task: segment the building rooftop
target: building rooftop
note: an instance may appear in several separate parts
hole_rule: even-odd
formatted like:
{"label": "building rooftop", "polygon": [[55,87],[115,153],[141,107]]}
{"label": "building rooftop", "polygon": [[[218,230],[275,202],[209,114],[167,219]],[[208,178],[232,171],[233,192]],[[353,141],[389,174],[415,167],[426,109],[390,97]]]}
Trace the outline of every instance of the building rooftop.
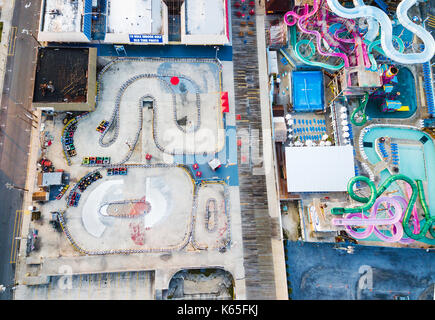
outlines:
{"label": "building rooftop", "polygon": [[162,5],[161,0],[131,0],[127,1],[121,0],[107,0],[107,33],[124,34],[160,34],[162,30]]}
{"label": "building rooftop", "polygon": [[186,22],[186,34],[197,35],[221,35],[225,34],[225,10],[224,1],[214,1],[192,0],[185,0]]}
{"label": "building rooftop", "polygon": [[[294,1],[290,0],[266,0],[265,5],[267,14],[272,13],[285,13],[288,11],[292,10]],[[311,0],[305,0],[304,4],[305,3],[309,3],[313,1]],[[300,2],[302,1],[298,1],[296,2]]]}
{"label": "building rooftop", "polygon": [[83,12],[84,4],[84,0],[77,0],[73,1],[69,0],[44,0],[42,13],[43,17],[41,30],[45,32],[81,32],[81,19]]}
{"label": "building rooftop", "polygon": [[285,149],[287,180],[287,190],[294,193],[303,192],[335,192],[346,191],[348,182],[355,175],[354,168],[354,162],[353,147],[349,145],[344,146],[316,147],[286,147]]}
{"label": "building rooftop", "polygon": [[62,185],[62,180],[63,172],[47,172],[42,174],[42,182],[41,186],[61,185]]}
{"label": "building rooftop", "polygon": [[88,80],[89,48],[40,48],[38,54],[33,101],[34,102],[87,102]]}

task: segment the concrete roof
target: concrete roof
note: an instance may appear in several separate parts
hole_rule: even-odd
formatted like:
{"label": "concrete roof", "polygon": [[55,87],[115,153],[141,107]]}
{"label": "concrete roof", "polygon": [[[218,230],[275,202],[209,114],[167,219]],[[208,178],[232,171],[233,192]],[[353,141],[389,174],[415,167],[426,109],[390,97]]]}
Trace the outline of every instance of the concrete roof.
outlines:
{"label": "concrete roof", "polygon": [[43,26],[42,31],[55,32],[81,32],[81,16],[83,12],[83,0],[74,1],[66,0],[44,0],[45,6],[42,7],[44,11],[41,13],[43,16]]}
{"label": "concrete roof", "polygon": [[286,147],[285,149],[287,180],[287,188],[288,192],[323,192],[346,191],[349,179],[355,175],[354,168],[353,146],[346,145],[347,146],[314,147]]}
{"label": "concrete roof", "polygon": [[58,185],[62,185],[62,178],[63,172],[46,172],[48,173],[43,173],[42,180],[42,186]]}

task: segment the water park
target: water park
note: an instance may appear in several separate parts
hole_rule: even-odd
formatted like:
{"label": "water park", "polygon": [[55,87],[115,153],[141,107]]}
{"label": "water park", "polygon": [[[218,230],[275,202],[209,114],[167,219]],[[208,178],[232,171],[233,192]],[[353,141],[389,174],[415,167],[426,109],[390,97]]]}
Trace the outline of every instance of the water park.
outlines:
{"label": "water park", "polygon": [[[282,218],[284,233],[288,239],[312,242],[348,242],[366,245],[423,248],[435,246],[435,152],[433,131],[428,124],[434,116],[433,101],[433,58],[435,51],[435,42],[424,23],[428,13],[428,2],[411,0],[397,1],[362,1],[315,0],[311,1],[296,1],[292,11],[268,16],[270,33],[274,32],[280,24],[285,31],[283,38],[269,37],[269,61],[274,61],[274,68],[268,67],[272,82],[270,96],[274,117],[283,119],[284,126],[275,126],[275,136],[283,137],[276,145]],[[348,146],[351,151],[337,150]],[[318,152],[318,148],[330,150]]]}

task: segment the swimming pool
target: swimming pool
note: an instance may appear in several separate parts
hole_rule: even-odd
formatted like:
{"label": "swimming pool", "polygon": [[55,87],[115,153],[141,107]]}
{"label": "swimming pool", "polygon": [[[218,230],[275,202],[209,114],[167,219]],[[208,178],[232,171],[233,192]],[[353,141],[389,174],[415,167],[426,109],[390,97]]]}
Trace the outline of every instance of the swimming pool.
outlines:
{"label": "swimming pool", "polygon": [[[431,216],[435,216],[435,147],[431,138],[423,132],[413,129],[394,127],[381,127],[372,127],[365,135],[363,141],[366,142],[372,142],[373,146],[376,139],[382,137],[389,137],[396,139],[409,140],[414,143],[413,145],[405,144],[398,142],[400,163],[399,168],[401,173],[414,179],[420,179],[427,182],[427,189],[426,196]],[[374,164],[380,161],[374,147],[366,147],[365,145],[364,150],[370,163]],[[390,175],[389,171],[385,169],[380,173],[381,183]],[[400,190],[394,182],[387,191]],[[420,139],[427,140],[424,144]]]}
{"label": "swimming pool", "polygon": [[409,118],[416,112],[417,108],[416,92],[414,75],[412,73],[408,68],[404,67],[400,67],[397,76],[398,83],[394,84],[395,90],[401,93],[398,99],[402,104],[404,106],[408,106],[410,111],[382,112],[381,110],[381,106],[385,99],[377,98],[372,96],[370,97],[366,107],[366,114],[371,118]]}
{"label": "swimming pool", "polygon": [[427,177],[425,168],[424,157],[424,151],[422,146],[416,145],[412,145],[402,144],[398,143],[398,151],[400,160],[399,165],[400,172],[415,180],[417,179],[427,181]]}

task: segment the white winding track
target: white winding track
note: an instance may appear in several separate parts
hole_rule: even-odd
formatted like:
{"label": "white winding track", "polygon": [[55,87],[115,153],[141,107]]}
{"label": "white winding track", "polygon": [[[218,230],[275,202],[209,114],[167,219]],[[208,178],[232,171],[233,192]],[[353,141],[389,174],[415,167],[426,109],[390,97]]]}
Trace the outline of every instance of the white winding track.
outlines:
{"label": "white winding track", "polygon": [[424,63],[430,60],[435,55],[435,42],[433,38],[425,29],[411,21],[407,14],[408,11],[418,0],[405,0],[401,1],[397,8],[397,16],[399,21],[402,26],[417,35],[424,42],[424,51],[417,53],[402,53],[394,48],[392,36],[393,32],[391,20],[389,18],[382,10],[376,7],[364,5],[363,1],[359,0],[357,6],[353,8],[346,8],[340,5],[338,0],[327,0],[328,5],[333,12],[338,15],[345,18],[352,19],[363,17],[370,17],[375,19],[381,25],[381,46],[387,56],[391,59],[402,64],[407,64]]}

